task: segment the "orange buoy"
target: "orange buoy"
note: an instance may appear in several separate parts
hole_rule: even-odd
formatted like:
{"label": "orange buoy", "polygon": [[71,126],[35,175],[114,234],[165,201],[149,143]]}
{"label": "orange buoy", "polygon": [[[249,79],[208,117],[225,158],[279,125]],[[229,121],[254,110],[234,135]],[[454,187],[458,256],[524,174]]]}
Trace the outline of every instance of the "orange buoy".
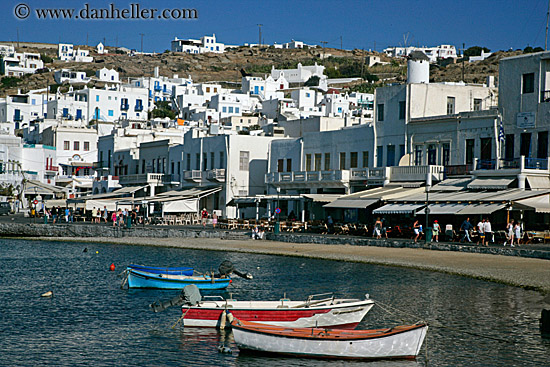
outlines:
{"label": "orange buoy", "polygon": [[113,263],[111,264],[109,269],[111,270],[109,271],[114,271],[115,269],[115,264]]}

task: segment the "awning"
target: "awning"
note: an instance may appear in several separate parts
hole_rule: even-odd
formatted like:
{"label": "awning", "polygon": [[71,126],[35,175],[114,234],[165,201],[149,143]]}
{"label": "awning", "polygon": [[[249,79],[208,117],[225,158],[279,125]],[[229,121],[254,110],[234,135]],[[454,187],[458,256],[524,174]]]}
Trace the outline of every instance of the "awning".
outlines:
{"label": "awning", "polygon": [[[453,215],[465,208],[468,204],[429,204],[430,214],[430,215],[434,214],[435,215]],[[415,213],[418,214],[425,214],[425,208]]]}
{"label": "awning", "polygon": [[104,207],[106,207],[108,211],[115,211],[119,209],[126,209],[131,210],[133,205],[126,203],[122,203],[118,201],[120,200],[114,199],[109,200],[87,200],[85,206],[86,211],[91,210],[94,208],[103,210]]}
{"label": "awning", "polygon": [[327,203],[335,201],[343,195],[337,194],[302,194],[301,196],[305,198],[310,199],[314,202],[323,202]]}
{"label": "awning", "polygon": [[550,189],[550,181],[548,177],[541,177],[527,176],[527,180],[531,189]]}
{"label": "awning", "polygon": [[343,199],[339,199],[330,203],[322,206],[325,208],[351,208],[364,209],[371,205],[375,204],[375,203],[379,202],[379,199],[353,199],[347,200]]}
{"label": "awning", "polygon": [[424,206],[424,204],[405,204],[393,203],[391,204],[387,204],[377,209],[373,210],[373,214],[412,214],[416,212],[420,208]]}
{"label": "awning", "polygon": [[48,184],[43,183],[39,181],[32,180],[28,180],[25,184],[25,192],[27,195],[36,193],[37,194],[50,194],[52,195],[65,192],[66,190],[64,188]]}
{"label": "awning", "polygon": [[489,189],[494,190],[503,189],[507,189],[514,179],[506,179],[475,179],[470,183],[466,186],[470,189]]}
{"label": "awning", "polygon": [[472,180],[472,178],[453,178],[451,179],[446,179],[437,184],[432,187],[432,190],[437,191],[459,191],[465,189],[467,186]]}
{"label": "awning", "polygon": [[199,210],[199,199],[185,199],[181,200],[176,200],[163,203],[163,212],[168,213],[176,212],[180,213],[197,213]]}
{"label": "awning", "polygon": [[536,213],[550,213],[550,195],[546,194],[540,196],[516,201],[513,203],[513,207],[519,209],[535,210]]}
{"label": "awning", "polygon": [[500,210],[506,207],[506,204],[479,204],[475,205],[469,205],[464,208],[464,209],[457,213],[459,215],[476,215],[491,214],[496,211]]}

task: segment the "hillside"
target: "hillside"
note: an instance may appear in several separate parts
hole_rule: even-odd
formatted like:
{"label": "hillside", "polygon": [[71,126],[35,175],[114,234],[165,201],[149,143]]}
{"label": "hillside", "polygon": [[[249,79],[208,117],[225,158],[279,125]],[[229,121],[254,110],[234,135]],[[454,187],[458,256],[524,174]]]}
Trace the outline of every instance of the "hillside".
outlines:
{"label": "hillside", "polygon": [[[286,50],[267,47],[262,49],[243,47],[230,50],[223,54],[203,54],[195,55],[167,52],[155,55],[141,55],[131,56],[124,54],[95,55],[90,47],[77,46],[90,49],[94,59],[94,63],[74,63],[55,60],[44,65],[52,71],[12,79],[8,82],[3,77],[0,89],[0,97],[20,90],[25,91],[56,85],[53,79],[53,70],[63,68],[86,71],[88,75],[93,75],[95,71],[104,67],[117,69],[122,80],[129,77],[152,76],[155,67],[159,67],[160,75],[171,76],[177,74],[181,77],[191,76],[195,82],[216,81],[240,82],[241,76],[240,70],[244,69],[251,74],[261,76],[268,74],[273,66],[277,68],[294,68],[300,62],[304,65],[323,64],[327,67],[326,73],[329,77],[347,77],[363,75],[364,79],[379,80],[386,82],[404,81],[406,77],[406,65],[404,60],[391,60],[384,55],[376,53],[383,60],[391,64],[378,65],[368,68],[363,63],[363,58],[369,54],[360,50],[347,51],[317,48],[298,50]],[[487,75],[498,76],[498,62],[502,57],[515,55],[522,52],[497,52],[486,60],[474,63],[465,63],[465,81],[469,83],[484,83]],[[446,81],[460,81],[462,73],[461,62],[444,67],[433,65],[431,69],[431,81],[437,82]],[[37,52],[52,58],[56,56],[56,45],[38,44],[23,44],[17,51]],[[67,90],[66,86],[61,90]]]}

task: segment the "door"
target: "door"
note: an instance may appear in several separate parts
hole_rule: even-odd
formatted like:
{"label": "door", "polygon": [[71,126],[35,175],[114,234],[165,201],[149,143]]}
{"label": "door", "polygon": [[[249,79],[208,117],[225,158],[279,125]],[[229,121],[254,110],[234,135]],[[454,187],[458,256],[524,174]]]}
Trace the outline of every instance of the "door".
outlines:
{"label": "door", "polygon": [[256,86],[254,88],[254,94],[258,95],[259,93],[259,88],[260,87]]}
{"label": "door", "polygon": [[76,120],[82,119],[82,111],[81,109],[77,109],[76,112]]}

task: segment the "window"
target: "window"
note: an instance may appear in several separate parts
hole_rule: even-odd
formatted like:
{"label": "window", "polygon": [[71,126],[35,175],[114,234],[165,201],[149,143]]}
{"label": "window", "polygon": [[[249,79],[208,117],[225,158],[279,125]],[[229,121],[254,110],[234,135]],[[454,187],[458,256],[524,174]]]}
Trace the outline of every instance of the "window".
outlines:
{"label": "window", "polygon": [[68,141],[64,141],[64,150],[70,150],[70,142]]}
{"label": "window", "polygon": [[289,172],[293,171],[292,170],[292,159],[288,158],[287,159],[287,167],[286,171]]}
{"label": "window", "polygon": [[96,95],[96,102],[99,102],[99,95]]}
{"label": "window", "polygon": [[235,113],[239,113],[239,107],[235,107]]}
{"label": "window", "polygon": [[229,107],[228,110],[229,113],[233,113],[233,107]]}
{"label": "window", "polygon": [[113,110],[108,110],[108,116],[110,116],[110,117],[114,116],[114,114]]}
{"label": "window", "polygon": [[284,159],[278,159],[277,166],[277,172],[283,172],[284,168]]}
{"label": "window", "polygon": [[358,166],[358,153],[356,152],[351,152],[350,155],[350,168],[357,168]]}
{"label": "window", "polygon": [[322,154],[320,153],[316,153],[314,156],[314,169],[315,171],[319,171],[321,170],[321,166]]}
{"label": "window", "polygon": [[404,120],[406,116],[406,105],[405,101],[400,101],[399,104],[399,118],[400,120]]}
{"label": "window", "polygon": [[200,153],[196,153],[196,157],[195,168],[196,170],[200,170]]}
{"label": "window", "polygon": [[210,87],[206,87],[206,93],[210,93]]}
{"label": "window", "polygon": [[474,99],[474,103],[473,108],[474,111],[481,111],[482,107],[482,99]]}
{"label": "window", "polygon": [[324,170],[326,171],[330,171],[331,169],[331,158],[330,153],[325,153],[324,156]]}
{"label": "window", "polygon": [[545,159],[548,158],[548,133],[547,131],[543,131],[538,133],[537,146],[537,158]]}
{"label": "window", "polygon": [[522,92],[523,94],[532,93],[534,92],[534,73],[528,73],[522,75]]}
{"label": "window", "polygon": [[415,147],[414,162],[416,166],[418,166],[422,165],[423,146],[419,145],[416,145]]}
{"label": "window", "polygon": [[400,160],[405,154],[405,145],[403,144],[402,143],[399,147],[399,155],[398,160]]}
{"label": "window", "polygon": [[395,145],[388,145],[386,151],[387,151],[386,158],[387,161],[386,166],[395,166]]}
{"label": "window", "polygon": [[210,168],[211,169],[213,170],[215,167],[215,153],[213,152],[211,152],[210,157],[211,155]]}
{"label": "window", "polygon": [[480,159],[486,161],[491,160],[492,158],[492,138],[481,138],[480,140],[481,146]]}
{"label": "window", "polygon": [[203,169],[201,170],[205,171],[207,170],[208,164],[207,160],[208,156],[206,152],[203,152]]}
{"label": "window", "polygon": [[530,157],[531,149],[531,133],[522,133],[520,137],[520,154],[521,156]]}
{"label": "window", "polygon": [[90,150],[90,146],[89,141],[88,143],[87,141],[83,143],[83,145],[84,151],[88,151]]}
{"label": "window", "polygon": [[345,170],[346,168],[346,153],[344,152],[340,152],[339,169],[341,170]]}
{"label": "window", "polygon": [[74,141],[74,150],[77,151],[78,151],[80,146],[79,141]]}
{"label": "window", "polygon": [[249,169],[249,152],[247,151],[242,151],[240,152],[239,169],[242,171],[248,171]]}
{"label": "window", "polygon": [[225,107],[222,107],[222,112],[225,113],[227,112],[227,107],[223,106]]}
{"label": "window", "polygon": [[311,154],[306,154],[306,171],[311,171],[312,163],[312,159]]}
{"label": "window", "polygon": [[378,121],[384,121],[384,104],[377,104],[377,117]]}
{"label": "window", "polygon": [[219,157],[219,168],[224,168],[224,152],[222,152],[224,151],[220,152]]}
{"label": "window", "polygon": [[447,97],[447,115],[451,115],[455,113],[455,97]]}
{"label": "window", "polygon": [[171,172],[169,173],[174,174],[174,172],[175,166],[173,160],[171,163]]}
{"label": "window", "polygon": [[363,151],[362,154],[362,167],[364,168],[368,168],[369,166],[369,162],[368,164],[369,158],[369,152],[367,151]]}
{"label": "window", "polygon": [[466,149],[465,156],[466,164],[473,164],[474,156],[475,140],[473,139],[467,139],[466,142]]}
{"label": "window", "polygon": [[192,154],[188,153],[186,155],[186,170],[191,170],[191,155]]}
{"label": "window", "polygon": [[377,146],[377,167],[382,167],[383,165],[383,146]]}

